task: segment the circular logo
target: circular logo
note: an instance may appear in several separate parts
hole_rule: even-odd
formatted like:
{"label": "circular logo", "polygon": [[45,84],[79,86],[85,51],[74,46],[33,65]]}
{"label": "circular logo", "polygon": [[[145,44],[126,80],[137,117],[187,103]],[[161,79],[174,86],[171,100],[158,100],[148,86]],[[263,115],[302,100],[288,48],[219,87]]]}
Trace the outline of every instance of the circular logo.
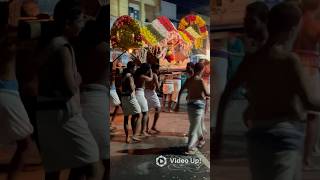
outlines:
{"label": "circular logo", "polygon": [[156,158],[156,165],[160,166],[158,167],[163,167],[167,165],[167,161],[166,157],[162,156],[160,156]]}

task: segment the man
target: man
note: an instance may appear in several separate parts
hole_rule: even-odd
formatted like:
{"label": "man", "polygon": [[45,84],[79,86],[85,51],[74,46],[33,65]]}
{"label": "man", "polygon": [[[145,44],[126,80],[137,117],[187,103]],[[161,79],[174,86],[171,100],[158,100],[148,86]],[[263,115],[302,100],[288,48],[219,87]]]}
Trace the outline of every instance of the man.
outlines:
{"label": "man", "polygon": [[202,78],[204,68],[204,64],[199,62],[195,64],[194,71],[194,75],[188,79],[179,92],[177,104],[174,111],[179,111],[179,103],[184,89],[187,89],[188,94],[187,97],[188,105],[187,103],[188,116],[190,124],[189,129],[188,138],[188,142],[186,154],[191,155],[195,154],[199,148],[203,147],[205,143],[204,136],[204,125],[203,121],[205,108],[205,102],[206,96],[210,95],[203,79]]}
{"label": "man", "polygon": [[149,135],[147,131],[148,111],[149,111],[148,104],[147,100],[146,100],[144,91],[145,87],[145,83],[153,81],[153,75],[150,64],[144,63],[142,63],[141,66],[137,70],[134,75],[134,82],[136,86],[135,88],[136,98],[141,109],[142,114],[141,135],[143,137],[148,137]]}
{"label": "man", "polygon": [[[159,118],[161,106],[159,98],[157,95],[156,90],[159,90],[160,86],[159,79],[158,81],[159,68],[160,68],[159,64],[154,64],[150,67],[152,68],[153,76],[153,80],[150,82],[146,82],[145,87],[145,96],[147,100],[149,109],[155,108],[155,111],[153,124],[151,128],[150,133],[158,133],[160,132],[156,127],[157,122]],[[149,118],[148,116],[147,131],[148,132],[149,132],[148,128]]]}
{"label": "man", "polygon": [[135,85],[133,75],[135,71],[135,62],[131,61],[127,63],[127,67],[124,71],[123,73],[122,86],[122,92],[121,96],[122,102],[122,107],[124,115],[124,128],[126,136],[126,143],[130,143],[131,141],[129,137],[128,130],[128,125],[129,115],[131,115],[131,124],[133,133],[132,140],[135,142],[141,142],[141,139],[138,138],[139,129],[141,125],[141,121],[139,117],[140,117],[141,109],[137,100],[135,93]]}
{"label": "man", "polygon": [[304,72],[297,57],[292,53],[288,46],[294,39],[300,19],[301,15],[299,8],[292,4],[288,3],[280,3],[273,8],[270,12],[268,26],[269,34],[269,38],[265,45],[255,53],[247,57],[240,66],[235,76],[228,84],[221,99],[218,114],[218,120],[219,128],[222,129],[222,121],[227,100],[233,90],[243,85],[246,89],[249,103],[247,114],[252,123],[251,129],[247,132],[249,159],[252,177],[253,180],[287,180],[300,179],[301,165],[301,152],[303,145],[303,134],[299,129],[303,115],[299,109],[295,100],[299,98],[305,107],[309,109],[320,110],[320,104],[318,100],[314,98],[310,92],[310,88]]}

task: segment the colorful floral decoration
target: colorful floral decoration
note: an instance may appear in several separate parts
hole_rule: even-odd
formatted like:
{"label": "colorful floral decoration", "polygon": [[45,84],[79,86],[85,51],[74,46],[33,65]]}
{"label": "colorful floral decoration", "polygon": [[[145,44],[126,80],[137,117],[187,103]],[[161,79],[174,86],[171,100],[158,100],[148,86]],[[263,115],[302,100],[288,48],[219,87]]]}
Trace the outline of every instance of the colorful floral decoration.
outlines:
{"label": "colorful floral decoration", "polygon": [[189,45],[192,45],[192,42],[188,37],[183,31],[178,31],[180,35],[184,42],[185,42]]}
{"label": "colorful floral decoration", "polygon": [[149,25],[146,25],[146,27],[154,36],[157,40],[159,42],[165,39],[165,36],[164,36],[160,33],[156,30],[158,29],[155,29],[151,24],[147,24]]}
{"label": "colorful floral decoration", "polygon": [[199,29],[200,33],[200,35],[204,38],[208,35],[208,31],[207,30],[205,21],[199,16],[197,15],[188,15],[181,19],[178,29],[181,30],[183,30],[190,26],[195,25],[197,25]]}
{"label": "colorful floral decoration", "polygon": [[168,37],[169,33],[169,31],[162,25],[158,19],[156,19],[152,21],[152,25],[162,36],[167,37]]}
{"label": "colorful floral decoration", "polygon": [[197,15],[188,15],[181,19],[178,28],[180,36],[181,35],[184,40],[188,42],[189,41],[185,39],[188,38],[189,38],[190,41],[194,43],[194,48],[198,49],[201,48],[202,48],[203,42],[203,40],[207,38],[208,34],[208,33],[205,21],[199,16]]}
{"label": "colorful floral decoration", "polygon": [[145,26],[141,28],[141,32],[143,39],[143,41],[147,43],[148,45],[155,46],[158,44],[158,41],[156,37],[149,31],[147,27],[146,28]]}
{"label": "colorful floral decoration", "polygon": [[165,55],[166,60],[170,63],[174,61],[175,61],[175,57],[174,53],[170,50],[168,50],[166,56]]}
{"label": "colorful floral decoration", "polygon": [[166,17],[165,16],[161,16],[156,19],[160,22],[159,23],[161,24],[165,27],[168,32],[177,31],[177,30],[170,20]]}
{"label": "colorful floral decoration", "polygon": [[133,19],[129,16],[125,15],[126,16],[122,16],[117,19],[112,27],[111,32],[111,36],[110,40],[111,42],[112,48],[116,49],[120,49],[125,51],[132,48],[140,48],[142,45],[142,36],[140,30],[139,24]]}
{"label": "colorful floral decoration", "polygon": [[197,49],[202,48],[203,43],[201,35],[197,33],[195,29],[192,26],[188,27],[186,30],[185,28],[185,33],[186,31],[188,35],[192,36],[192,37],[194,40],[194,47]]}

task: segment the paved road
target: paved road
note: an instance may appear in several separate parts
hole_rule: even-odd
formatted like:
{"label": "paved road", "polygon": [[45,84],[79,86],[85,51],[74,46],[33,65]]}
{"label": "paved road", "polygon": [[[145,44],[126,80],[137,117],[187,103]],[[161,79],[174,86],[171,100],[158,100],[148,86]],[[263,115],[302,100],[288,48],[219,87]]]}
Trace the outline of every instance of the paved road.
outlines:
{"label": "paved road", "polygon": [[[182,112],[178,113],[161,113],[158,128],[161,132],[159,135],[150,137],[141,143],[128,145],[124,143],[124,133],[122,129],[123,117],[120,115],[114,124],[119,128],[119,132],[111,138],[111,180],[127,180],[129,176],[131,179],[144,180],[209,180],[210,168],[210,147],[209,143],[194,156],[186,156],[183,154],[187,140],[185,136],[188,130],[189,123],[185,110],[185,106],[182,105]],[[156,165],[156,158],[162,155],[167,159],[167,165],[160,167]],[[180,160],[188,160],[193,163],[171,163],[173,159]],[[206,125],[209,131],[209,113],[206,117]],[[209,136],[207,136],[205,141],[209,142]]]}

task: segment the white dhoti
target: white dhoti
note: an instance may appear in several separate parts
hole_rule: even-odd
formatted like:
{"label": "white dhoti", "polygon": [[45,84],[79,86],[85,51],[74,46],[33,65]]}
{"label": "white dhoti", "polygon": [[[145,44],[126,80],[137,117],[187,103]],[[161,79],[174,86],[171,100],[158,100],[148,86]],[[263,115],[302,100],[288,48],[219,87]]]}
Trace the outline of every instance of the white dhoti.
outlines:
{"label": "white dhoti", "polygon": [[147,101],[148,105],[148,107],[149,109],[156,108],[160,109],[161,107],[160,101],[155,90],[151,90],[147,89],[145,91],[145,97]]}
{"label": "white dhoti", "polygon": [[174,81],[174,89],[172,95],[172,100],[173,102],[177,102],[179,93],[181,88],[181,79],[176,79],[172,80]]}
{"label": "white dhoti", "polygon": [[118,106],[122,103],[121,102],[117,93],[115,89],[111,89],[110,92],[110,99],[111,97],[110,101],[111,99],[110,104],[111,106],[116,107],[114,106]]}
{"label": "white dhoti", "polygon": [[141,109],[135,95],[131,95],[129,96],[123,96],[121,97],[122,101],[122,108],[124,116],[134,115],[137,114],[141,113]]}
{"label": "white dhoti", "polygon": [[136,90],[136,97],[138,102],[141,109],[141,112],[148,112],[149,108],[148,110],[148,103],[145,97],[144,89],[142,88],[140,88]]}
{"label": "white dhoti", "polygon": [[174,85],[173,81],[169,80],[167,80],[163,83],[163,87],[162,91],[163,89],[163,94],[172,94],[174,90]]}
{"label": "white dhoti", "polygon": [[10,90],[0,89],[0,144],[5,145],[13,143],[17,141],[17,140],[21,140],[24,139],[29,136],[33,133],[33,128],[30,122],[26,111],[25,108],[22,103],[18,92],[16,91]]}
{"label": "white dhoti", "polygon": [[88,126],[88,122],[83,117],[81,113],[79,95],[77,94],[70,99],[66,104],[66,107],[45,110],[45,109],[37,111],[37,116],[39,137],[39,141],[41,149],[41,153],[44,167],[46,172],[50,172],[79,167],[99,161],[99,152],[97,144]]}
{"label": "white dhoti", "polygon": [[84,87],[85,90],[81,92],[81,102],[82,112],[83,116],[88,123],[89,128],[99,147],[100,155],[100,159],[104,160],[109,158],[109,132],[108,123],[109,119],[108,104],[109,104],[108,99],[108,92],[109,92],[105,86],[97,84],[91,84]]}

